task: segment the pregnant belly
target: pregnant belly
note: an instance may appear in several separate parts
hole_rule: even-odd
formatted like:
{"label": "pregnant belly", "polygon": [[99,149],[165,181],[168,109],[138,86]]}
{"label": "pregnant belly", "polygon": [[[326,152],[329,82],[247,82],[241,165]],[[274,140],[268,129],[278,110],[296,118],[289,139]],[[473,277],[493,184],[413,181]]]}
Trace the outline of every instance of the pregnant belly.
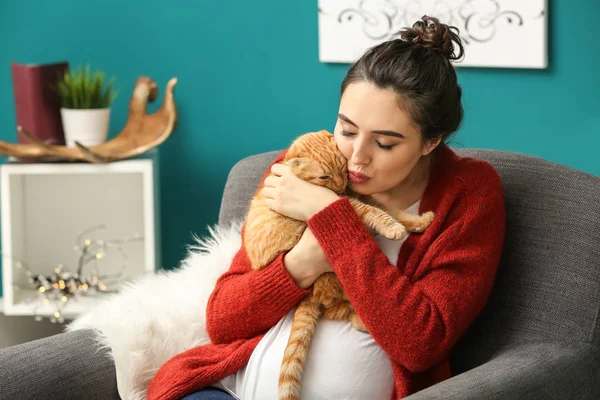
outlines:
{"label": "pregnant belly", "polygon": [[[369,334],[357,331],[347,322],[320,320],[317,327],[309,352],[302,381],[302,398],[314,400],[357,399],[389,400],[393,391],[394,380],[391,363],[388,356],[377,344]],[[253,353],[247,366],[238,373],[236,379],[236,391],[243,400],[262,400],[277,399],[277,389],[280,366],[290,333],[294,310],[293,310],[265,335]]]}

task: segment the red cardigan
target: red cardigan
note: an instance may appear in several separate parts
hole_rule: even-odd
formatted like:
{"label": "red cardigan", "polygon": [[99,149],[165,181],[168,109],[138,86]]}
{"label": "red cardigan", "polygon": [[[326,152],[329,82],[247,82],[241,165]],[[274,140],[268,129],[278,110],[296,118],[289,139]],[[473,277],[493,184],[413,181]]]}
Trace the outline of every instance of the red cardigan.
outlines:
{"label": "red cardigan", "polygon": [[[434,162],[427,188],[421,200],[419,212],[434,210],[436,216],[431,226],[422,234],[411,234],[401,247],[397,265],[392,265],[362,223],[346,197],[341,198],[313,216],[307,223],[323,248],[356,311],[371,335],[391,359],[395,380],[395,387],[392,399],[399,399],[451,377],[448,356],[453,346],[478,315],[490,295],[500,258],[505,232],[505,212],[502,181],[490,163],[456,155],[449,147],[442,145]],[[190,349],[170,359],[160,368],[149,385],[148,400],[176,400],[234,373],[246,365],[254,349],[265,333],[292,309],[311,289],[303,290],[296,286],[283,265],[283,253],[268,266],[260,271],[252,271],[245,251],[241,249],[234,258],[229,270],[219,278],[207,305],[207,330],[212,343]]]}

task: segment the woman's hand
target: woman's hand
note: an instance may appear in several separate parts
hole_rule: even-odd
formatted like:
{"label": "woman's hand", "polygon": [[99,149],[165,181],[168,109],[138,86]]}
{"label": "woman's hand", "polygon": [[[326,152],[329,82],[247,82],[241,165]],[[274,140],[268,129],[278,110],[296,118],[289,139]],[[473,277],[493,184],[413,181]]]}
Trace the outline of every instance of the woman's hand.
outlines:
{"label": "woman's hand", "polygon": [[276,163],[271,168],[272,174],[265,179],[263,188],[261,193],[264,197],[265,204],[272,210],[288,217],[303,221],[306,221],[315,214],[340,197],[330,189],[308,182],[298,177],[294,174],[289,166]]}
{"label": "woman's hand", "polygon": [[306,228],[301,238],[298,242],[284,257],[284,264],[290,275],[298,287],[305,289],[311,286],[321,274],[328,272],[333,272],[331,265],[315,236],[309,228]]}

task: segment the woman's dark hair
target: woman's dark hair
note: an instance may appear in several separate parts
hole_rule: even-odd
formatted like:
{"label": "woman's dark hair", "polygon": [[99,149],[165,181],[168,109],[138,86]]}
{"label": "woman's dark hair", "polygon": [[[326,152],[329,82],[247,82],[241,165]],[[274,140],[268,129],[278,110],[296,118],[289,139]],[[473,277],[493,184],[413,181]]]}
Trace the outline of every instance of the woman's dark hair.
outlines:
{"label": "woman's dark hair", "polygon": [[439,22],[436,18],[425,16],[411,27],[399,31],[400,38],[384,42],[371,48],[351,66],[341,86],[341,95],[350,84],[357,82],[368,82],[382,89],[392,89],[403,98],[405,107],[421,131],[424,142],[441,138],[443,143],[458,129],[463,117],[463,108],[461,102],[462,90],[458,84],[455,70],[450,61],[460,59],[465,52],[456,27],[451,27]]}

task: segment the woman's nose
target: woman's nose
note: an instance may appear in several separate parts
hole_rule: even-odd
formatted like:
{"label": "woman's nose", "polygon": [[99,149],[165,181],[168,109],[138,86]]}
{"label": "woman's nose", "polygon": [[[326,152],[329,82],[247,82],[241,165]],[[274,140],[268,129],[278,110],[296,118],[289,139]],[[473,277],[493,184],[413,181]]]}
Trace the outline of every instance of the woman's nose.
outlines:
{"label": "woman's nose", "polygon": [[351,159],[352,164],[357,165],[367,165],[370,161],[370,157],[366,148],[366,143],[359,139],[357,139],[354,143],[353,147],[353,151]]}

